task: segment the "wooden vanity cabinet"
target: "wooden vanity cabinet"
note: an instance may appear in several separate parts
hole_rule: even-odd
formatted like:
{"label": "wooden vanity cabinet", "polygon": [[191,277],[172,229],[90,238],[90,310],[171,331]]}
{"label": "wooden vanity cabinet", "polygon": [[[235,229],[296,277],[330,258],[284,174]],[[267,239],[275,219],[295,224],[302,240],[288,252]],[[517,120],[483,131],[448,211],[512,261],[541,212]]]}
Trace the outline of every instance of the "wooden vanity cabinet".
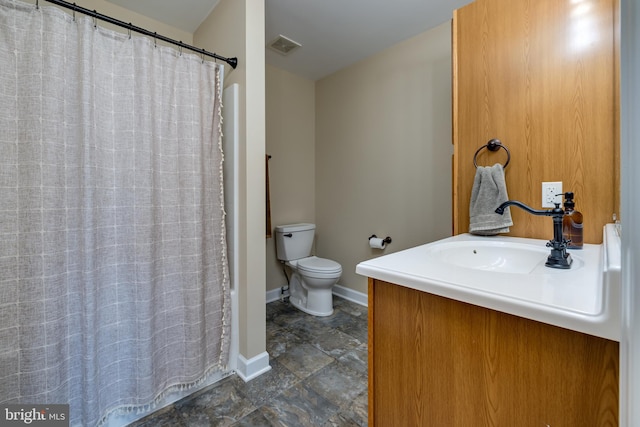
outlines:
{"label": "wooden vanity cabinet", "polygon": [[605,339],[549,325],[370,278],[369,287],[369,427],[447,427],[451,426],[470,427],[488,426],[521,427],[589,427],[618,425],[619,343]]}

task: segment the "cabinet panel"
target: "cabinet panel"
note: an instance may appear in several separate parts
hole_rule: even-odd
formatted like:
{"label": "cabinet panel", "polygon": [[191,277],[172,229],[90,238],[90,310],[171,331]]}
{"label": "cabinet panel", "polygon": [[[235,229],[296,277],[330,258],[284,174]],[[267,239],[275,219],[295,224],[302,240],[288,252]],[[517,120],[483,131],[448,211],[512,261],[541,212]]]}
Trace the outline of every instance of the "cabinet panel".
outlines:
{"label": "cabinet panel", "polygon": [[[476,150],[492,138],[499,138],[511,150],[511,160],[505,172],[509,196],[534,207],[541,207],[541,181],[562,181],[564,191],[575,191],[576,206],[585,216],[585,243],[601,243],[602,228],[618,210],[618,120],[616,15],[618,0],[522,0],[477,0],[454,13],[454,234],[467,232],[469,223],[469,203],[474,176],[473,157]],[[549,218],[533,216],[512,207],[513,224],[511,235],[545,239],[551,237],[552,226]],[[504,150],[494,153],[484,150],[478,156],[478,165],[491,165],[497,162],[505,163]]]}
{"label": "cabinet panel", "polygon": [[618,421],[618,343],[417,291],[381,281],[370,280],[369,298],[370,370],[370,426],[396,426],[506,426],[616,426]]}

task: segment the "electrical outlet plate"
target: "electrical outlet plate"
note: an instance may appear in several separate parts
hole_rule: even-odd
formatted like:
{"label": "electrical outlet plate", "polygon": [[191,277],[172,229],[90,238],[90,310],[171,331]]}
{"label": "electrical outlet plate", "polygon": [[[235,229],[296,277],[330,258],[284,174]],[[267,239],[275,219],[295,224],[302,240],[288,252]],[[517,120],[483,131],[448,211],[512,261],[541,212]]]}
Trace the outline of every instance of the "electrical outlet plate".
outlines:
{"label": "electrical outlet plate", "polygon": [[542,207],[551,208],[555,208],[555,203],[562,203],[562,182],[542,182]]}

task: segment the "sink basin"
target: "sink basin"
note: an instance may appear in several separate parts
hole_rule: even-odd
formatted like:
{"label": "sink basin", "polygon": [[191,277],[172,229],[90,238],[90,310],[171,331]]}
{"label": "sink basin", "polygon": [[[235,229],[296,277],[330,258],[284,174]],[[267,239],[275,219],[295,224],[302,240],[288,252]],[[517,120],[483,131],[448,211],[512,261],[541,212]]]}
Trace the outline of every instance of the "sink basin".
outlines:
{"label": "sink basin", "polygon": [[613,340],[620,340],[620,240],[612,224],[604,227],[603,244],[585,244],[582,250],[569,250],[573,261],[570,269],[546,268],[545,263],[550,253],[546,240],[501,236],[480,236],[461,234],[361,262],[356,267],[357,274],[475,305]]}
{"label": "sink basin", "polygon": [[[501,240],[497,241],[488,240],[480,241],[458,241],[442,243],[431,247],[426,251],[429,256],[443,263],[449,264],[453,267],[459,267],[478,270],[497,272],[528,274],[538,271],[544,264],[549,256],[550,250],[544,246],[539,245],[527,244]],[[582,267],[582,261],[578,259],[573,262],[571,269],[576,269]]]}

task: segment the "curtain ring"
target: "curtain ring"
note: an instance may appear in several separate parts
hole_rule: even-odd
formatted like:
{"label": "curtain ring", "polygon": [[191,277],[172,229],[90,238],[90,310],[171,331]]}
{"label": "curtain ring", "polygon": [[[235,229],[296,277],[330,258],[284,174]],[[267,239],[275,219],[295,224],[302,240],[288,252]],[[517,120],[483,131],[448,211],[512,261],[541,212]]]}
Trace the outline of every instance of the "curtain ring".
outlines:
{"label": "curtain ring", "polygon": [[182,52],[183,46],[181,45],[183,45],[182,41],[179,41],[179,56],[182,56]]}
{"label": "curtain ring", "polygon": [[98,29],[97,28],[97,12],[96,10],[92,11],[94,12],[93,18],[94,22],[94,28]]}
{"label": "curtain ring", "polygon": [[128,38],[131,39],[132,37],[132,25],[130,21],[128,28]]}
{"label": "curtain ring", "polygon": [[73,21],[76,22],[76,4],[74,1],[73,6],[73,12],[72,17],[73,15]]}
{"label": "curtain ring", "polygon": [[36,9],[39,9],[39,0],[36,0]]}
{"label": "curtain ring", "polygon": [[203,48],[201,54],[202,62],[204,65],[205,59],[205,49]]}
{"label": "curtain ring", "polygon": [[157,48],[157,32],[154,32],[154,47]]}

